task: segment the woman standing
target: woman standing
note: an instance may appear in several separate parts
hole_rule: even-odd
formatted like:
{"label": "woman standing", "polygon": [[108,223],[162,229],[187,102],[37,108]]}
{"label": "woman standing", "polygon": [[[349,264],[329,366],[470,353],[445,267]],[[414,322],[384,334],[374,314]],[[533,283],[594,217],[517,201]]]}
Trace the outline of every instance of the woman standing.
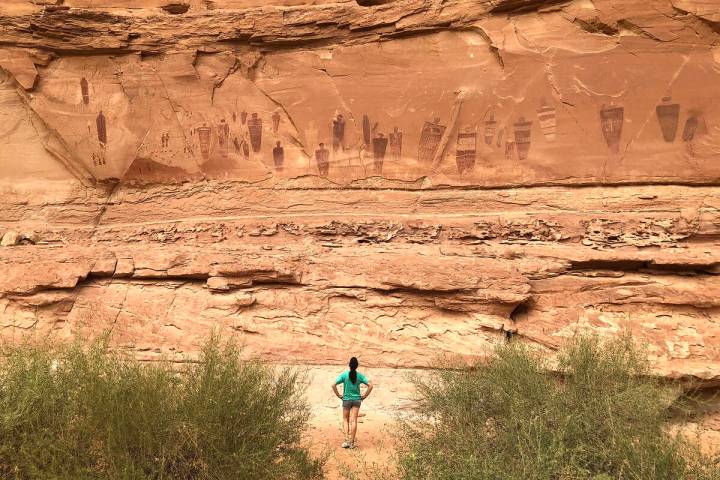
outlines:
{"label": "woman standing", "polygon": [[[343,410],[343,431],[346,437],[342,445],[343,448],[355,448],[355,441],[357,429],[357,420],[362,400],[366,399],[372,391],[373,386],[363,374],[357,371],[359,363],[356,357],[351,357],[349,364],[349,370],[342,373],[336,380],[332,387],[333,391],[337,397],[342,400]],[[368,387],[364,395],[361,394],[360,388],[360,384],[364,384]],[[343,394],[338,393],[337,385],[343,384]]]}

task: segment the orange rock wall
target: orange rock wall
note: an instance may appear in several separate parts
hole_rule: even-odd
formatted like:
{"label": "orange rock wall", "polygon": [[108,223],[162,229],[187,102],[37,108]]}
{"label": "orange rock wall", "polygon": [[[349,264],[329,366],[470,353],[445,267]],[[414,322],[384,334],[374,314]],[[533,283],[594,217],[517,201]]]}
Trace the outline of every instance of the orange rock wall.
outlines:
{"label": "orange rock wall", "polygon": [[517,0],[401,0],[381,2],[323,1],[5,0],[0,7],[0,333],[14,340],[30,333],[68,337],[112,330],[115,344],[144,356],[192,353],[213,328],[241,336],[249,354],[284,363],[323,365],[344,363],[352,350],[373,367],[424,367],[436,353],[456,353],[472,358],[508,336],[551,352],[579,330],[614,335],[628,328],[646,342],[658,372],[669,377],[693,379],[710,386],[720,381],[720,188],[720,1],[650,0],[644,2]]}

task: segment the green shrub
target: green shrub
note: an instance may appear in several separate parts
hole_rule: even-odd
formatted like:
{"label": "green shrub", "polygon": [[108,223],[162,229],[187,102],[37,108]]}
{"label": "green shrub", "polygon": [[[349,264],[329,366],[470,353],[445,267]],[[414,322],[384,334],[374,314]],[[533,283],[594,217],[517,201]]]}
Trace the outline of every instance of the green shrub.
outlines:
{"label": "green shrub", "polygon": [[488,361],[475,365],[472,369],[440,368],[425,381],[417,379],[420,401],[417,414],[401,421],[399,469],[405,479],[508,479],[527,480],[604,479],[663,480],[720,478],[720,469],[717,463],[699,453],[696,447],[679,436],[669,434],[669,408],[679,393],[677,389],[663,384],[649,375],[648,360],[628,336],[618,340],[603,342],[593,338],[580,338],[560,353],[557,366],[551,370],[545,362],[525,347],[514,343],[499,347]]}
{"label": "green shrub", "polygon": [[322,476],[322,461],[313,459],[301,442],[301,436],[307,425],[308,408],[302,395],[303,380],[296,371],[285,369],[278,371],[261,363],[240,361],[237,345],[213,337],[205,345],[199,362],[178,367],[167,361],[146,364],[109,352],[101,342],[85,348],[78,344],[53,348],[29,345],[8,349],[6,359],[0,363],[0,479],[259,479],[318,478]]}

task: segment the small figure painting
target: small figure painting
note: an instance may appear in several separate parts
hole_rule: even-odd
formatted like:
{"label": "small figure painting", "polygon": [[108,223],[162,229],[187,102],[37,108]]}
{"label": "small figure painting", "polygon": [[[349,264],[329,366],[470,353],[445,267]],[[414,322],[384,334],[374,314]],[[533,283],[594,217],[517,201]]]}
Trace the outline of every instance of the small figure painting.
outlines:
{"label": "small figure painting", "polygon": [[282,172],[284,163],[284,149],[282,146],[280,141],[276,141],[276,145],[273,149],[273,160],[275,167],[276,171]]}
{"label": "small figure painting", "polygon": [[83,77],[80,82],[82,100],[85,105],[88,105],[90,101],[89,89],[89,85],[87,80]]}
{"label": "small figure painting", "polygon": [[698,121],[698,116],[689,116],[686,120],[685,125],[683,131],[682,138],[684,142],[689,142],[693,140],[697,129]]}
{"label": "small figure painting", "polygon": [[279,129],[281,118],[280,114],[276,109],[272,116],[273,134],[277,135]]}
{"label": "small figure painting", "polygon": [[439,124],[440,120],[438,117],[432,122],[425,122],[421,134],[419,146],[418,159],[420,162],[427,163],[431,163],[433,160],[439,145],[447,127]]}
{"label": "small figure painting", "polygon": [[503,141],[505,132],[505,128],[503,128],[499,130],[497,137],[496,147],[499,148],[503,145]]}
{"label": "small figure painting", "polygon": [[505,158],[507,159],[511,159],[513,155],[515,145],[513,140],[512,140],[508,138],[505,143]]}
{"label": "small figure painting", "polygon": [[397,128],[399,127],[394,127],[394,131],[389,134],[389,142],[390,154],[394,160],[399,160],[402,156],[402,147],[403,133]]}
{"label": "small figure painting", "polygon": [[260,152],[261,148],[262,138],[262,119],[258,117],[258,113],[253,113],[251,117],[248,121],[248,130],[250,137],[250,141],[252,149],[255,153]]}
{"label": "small figure painting", "polygon": [[101,110],[96,119],[96,126],[98,139],[100,144],[104,146],[107,144],[107,127],[106,118]]}
{"label": "small figure painting", "polygon": [[495,134],[497,129],[497,122],[492,114],[491,114],[488,120],[485,121],[485,125],[484,138],[486,145],[492,145],[493,139],[495,138]]}
{"label": "small figure painting", "polygon": [[556,138],[557,120],[557,115],[556,108],[550,106],[543,100],[540,107],[537,112],[540,128],[545,138],[549,142],[555,142]]}
{"label": "small figure painting", "polygon": [[707,133],[707,127],[703,115],[698,111],[692,110],[688,112],[688,117],[686,120],[682,135],[683,142],[691,142],[697,137]]}
{"label": "small figure painting", "polygon": [[169,142],[170,136],[167,132],[161,135],[161,145],[162,149],[165,149],[169,147]]}
{"label": "small figure painting", "polygon": [[685,121],[685,128],[683,128],[683,142],[692,142],[695,137],[695,133],[697,132],[698,122],[698,116],[693,114],[689,114],[691,115]]}
{"label": "small figure painting", "polygon": [[373,140],[373,154],[374,158],[373,163],[373,170],[374,174],[379,175],[382,173],[382,170],[387,147],[388,145],[388,138],[384,137],[383,133],[379,133]]}
{"label": "small figure painting", "polygon": [[224,120],[226,119],[221,119],[220,124],[218,128],[218,145],[220,149],[222,157],[227,157],[228,152],[229,148],[229,139],[230,131],[229,124]]}
{"label": "small figure painting", "polygon": [[325,148],[324,143],[320,143],[318,148],[315,152],[315,156],[319,173],[322,177],[327,177],[329,173],[329,150]]}
{"label": "small figure painting", "polygon": [[341,148],[344,148],[345,122],[342,114],[337,114],[336,118],[332,121],[333,143],[333,151],[336,152]]}
{"label": "small figure painting", "polygon": [[674,142],[677,132],[680,106],[676,103],[671,103],[672,100],[670,96],[662,98],[662,103],[656,106],[656,113],[663,137],[664,141],[668,143]]}
{"label": "small figure painting", "polygon": [[477,134],[473,128],[467,128],[457,134],[456,161],[458,173],[461,174],[472,171],[475,165],[477,148]]}
{"label": "small figure painting", "polygon": [[209,160],[210,152],[211,140],[212,128],[206,125],[208,124],[204,124],[200,127],[197,127],[196,130],[198,137],[200,147],[200,151],[202,156],[205,160]]}
{"label": "small figure painting", "polygon": [[99,153],[92,153],[93,165],[95,166],[99,166],[106,165],[105,154],[102,152]]}
{"label": "small figure painting", "polygon": [[247,120],[248,113],[246,111],[242,111],[240,115],[242,125],[245,125]]}
{"label": "small figure painting", "polygon": [[617,154],[619,153],[619,149],[624,119],[624,108],[620,106],[610,105],[603,107],[600,111],[600,118],[602,131],[606,142],[612,153]]}
{"label": "small figure painting", "polygon": [[531,134],[532,122],[524,120],[524,117],[520,117],[518,121],[514,125],[514,130],[515,144],[519,160],[523,160],[527,159],[531,142]]}
{"label": "small figure painting", "polygon": [[228,122],[226,123],[225,119],[221,119],[218,131],[218,139],[221,146],[227,145],[228,140],[230,131]]}
{"label": "small figure painting", "polygon": [[363,137],[365,145],[370,145],[371,141],[371,129],[370,120],[367,114],[363,115],[363,121],[362,125],[363,129]]}

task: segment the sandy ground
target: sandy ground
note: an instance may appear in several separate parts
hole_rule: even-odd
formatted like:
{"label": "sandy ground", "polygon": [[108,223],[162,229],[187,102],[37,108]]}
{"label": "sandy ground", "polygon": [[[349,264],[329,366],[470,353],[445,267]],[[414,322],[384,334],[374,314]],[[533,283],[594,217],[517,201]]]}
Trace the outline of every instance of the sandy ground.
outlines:
{"label": "sandy ground", "polygon": [[315,452],[320,455],[327,455],[327,462],[326,471],[328,479],[333,480],[363,478],[374,478],[373,474],[380,473],[389,473],[393,453],[392,436],[389,431],[389,420],[383,415],[369,409],[359,420],[358,431],[355,450],[341,448],[344,436],[341,430],[340,412],[338,408],[337,416],[332,418],[316,418],[317,423],[311,427],[310,436]]}
{"label": "sandy ground", "polygon": [[310,421],[309,441],[313,444],[313,451],[320,455],[327,455],[327,478],[332,480],[339,479],[367,478],[370,473],[387,472],[392,462],[393,449],[392,426],[398,417],[410,411],[413,404],[414,392],[414,384],[410,377],[414,375],[424,375],[424,371],[395,369],[360,369],[375,386],[371,396],[362,404],[356,440],[357,448],[350,450],[340,448],[344,438],[342,430],[342,413],[341,402],[332,394],[331,386],[335,379],[343,370],[342,366],[337,367],[313,367],[309,369],[309,384],[307,395],[312,406],[312,415]]}
{"label": "sandy ground", "polygon": [[[344,370],[342,366],[335,367],[319,366],[307,369],[309,384],[306,392],[312,408],[308,438],[316,455],[327,455],[326,477],[331,480],[371,478],[387,479],[391,478],[394,450],[392,430],[397,418],[410,412],[414,403],[415,393],[413,377],[427,375],[427,371],[395,369],[360,369],[374,385],[374,390],[369,398],[363,403],[359,420],[356,449],[348,450],[341,448],[344,437],[342,430],[342,412],[341,403],[332,393],[331,386],[338,374]],[[698,440],[706,452],[720,452],[720,399],[716,394],[703,399],[703,415],[697,418],[695,422],[683,426],[681,431]]]}

